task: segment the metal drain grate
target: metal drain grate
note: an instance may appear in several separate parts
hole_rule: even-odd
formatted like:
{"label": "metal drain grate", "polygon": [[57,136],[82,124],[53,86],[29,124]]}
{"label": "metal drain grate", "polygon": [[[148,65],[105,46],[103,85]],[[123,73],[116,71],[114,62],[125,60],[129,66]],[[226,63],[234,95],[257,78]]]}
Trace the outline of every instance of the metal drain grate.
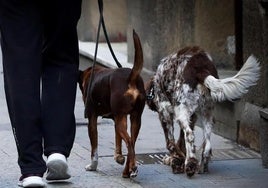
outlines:
{"label": "metal drain grate", "polygon": [[[250,159],[261,158],[260,154],[256,152],[249,149],[240,148],[237,148],[233,149],[214,149],[212,153],[213,154],[212,159],[213,160],[231,160],[246,159]],[[136,155],[137,159],[137,163],[140,165],[151,164],[163,164],[162,161],[163,157],[168,154],[166,153],[153,153],[149,154],[138,154]],[[198,153],[198,156],[200,156],[200,153]]]}
{"label": "metal drain grate", "polygon": [[163,164],[162,161],[163,157],[168,154],[164,153],[152,153],[150,154],[140,154],[136,155],[137,159],[137,163],[140,165],[147,164]]}

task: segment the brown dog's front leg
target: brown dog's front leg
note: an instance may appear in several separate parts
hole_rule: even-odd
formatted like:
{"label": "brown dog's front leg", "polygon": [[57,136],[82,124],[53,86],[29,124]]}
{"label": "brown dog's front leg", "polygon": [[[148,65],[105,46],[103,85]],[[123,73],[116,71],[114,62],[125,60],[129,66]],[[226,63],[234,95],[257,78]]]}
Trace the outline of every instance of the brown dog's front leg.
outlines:
{"label": "brown dog's front leg", "polygon": [[91,144],[91,164],[87,165],[86,168],[87,171],[96,171],[98,163],[98,150],[97,148],[98,144],[98,140],[97,123],[97,116],[93,115],[92,115],[87,118],[89,118],[88,129],[88,133]]}

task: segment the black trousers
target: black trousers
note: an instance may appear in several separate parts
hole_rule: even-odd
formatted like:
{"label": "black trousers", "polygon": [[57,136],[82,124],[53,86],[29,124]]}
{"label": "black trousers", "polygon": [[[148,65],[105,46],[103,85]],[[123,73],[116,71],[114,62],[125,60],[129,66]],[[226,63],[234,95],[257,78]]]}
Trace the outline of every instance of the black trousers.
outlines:
{"label": "black trousers", "polygon": [[3,59],[4,81],[5,90],[9,113],[13,131],[18,151],[18,163],[21,169],[21,174],[44,173],[46,170],[46,166],[42,156],[44,154],[47,156],[52,153],[57,152],[61,153],[68,157],[73,145],[75,134],[75,125],[74,108],[76,93],[79,60],[77,32],[76,27],[81,11],[81,0],[0,0],[0,19],[1,43]]}

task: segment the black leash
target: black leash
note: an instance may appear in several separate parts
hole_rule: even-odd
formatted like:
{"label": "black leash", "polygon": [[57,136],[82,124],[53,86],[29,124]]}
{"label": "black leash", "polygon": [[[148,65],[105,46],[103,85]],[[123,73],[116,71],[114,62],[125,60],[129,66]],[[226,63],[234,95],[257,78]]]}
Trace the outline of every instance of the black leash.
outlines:
{"label": "black leash", "polygon": [[89,95],[92,84],[92,83],[94,76],[94,70],[96,62],[97,56],[98,46],[99,42],[99,38],[101,26],[103,27],[103,29],[106,40],[107,43],[112,56],[116,63],[119,68],[123,67],[122,66],[117,59],[115,55],[111,45],[110,42],[107,32],[103,16],[103,0],[98,0],[98,3],[100,15],[98,27],[97,33],[97,37],[96,41],[94,57],[93,61],[92,72],[90,77],[90,81],[88,85],[87,91],[87,95],[85,103],[85,108],[84,115],[86,119],[87,117],[87,113],[89,105],[88,103],[89,99],[88,101],[89,96],[92,100],[91,95]]}
{"label": "black leash", "polygon": [[103,30],[106,40],[107,43],[112,56],[113,56],[113,58],[115,61],[118,67],[118,68],[122,68],[122,66],[117,59],[115,55],[111,45],[110,42],[107,32],[103,16],[103,0],[98,0],[99,9],[100,15],[100,19],[103,29]]}

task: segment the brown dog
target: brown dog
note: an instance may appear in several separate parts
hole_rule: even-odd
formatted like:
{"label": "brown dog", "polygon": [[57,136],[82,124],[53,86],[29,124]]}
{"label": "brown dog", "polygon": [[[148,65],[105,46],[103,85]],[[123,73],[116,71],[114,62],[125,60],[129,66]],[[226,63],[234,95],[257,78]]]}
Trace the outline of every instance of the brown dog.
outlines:
{"label": "brown dog", "polygon": [[[122,138],[125,142],[128,150],[127,157],[127,161],[122,176],[126,178],[132,177],[136,177],[137,173],[137,168],[135,156],[135,144],[141,125],[141,118],[145,104],[145,93],[143,80],[140,75],[143,65],[143,54],[142,49],[138,35],[133,30],[133,37],[135,49],[135,54],[134,65],[132,69],[126,68],[111,69],[98,66],[94,68],[93,73],[91,67],[80,73],[79,85],[83,95],[83,99],[86,107],[85,116],[88,117],[88,132],[91,144],[91,164],[86,167],[86,170],[91,171],[95,171],[98,164],[98,153],[97,148],[98,144],[97,123],[97,117],[100,116],[113,119],[115,123],[115,130],[116,134],[115,139],[116,145],[114,158],[120,164],[124,164],[125,160],[124,156],[122,154]],[[131,129],[131,135],[130,137],[127,131],[127,116],[130,115]],[[90,83],[91,75],[93,74],[93,79],[91,85]]]}

